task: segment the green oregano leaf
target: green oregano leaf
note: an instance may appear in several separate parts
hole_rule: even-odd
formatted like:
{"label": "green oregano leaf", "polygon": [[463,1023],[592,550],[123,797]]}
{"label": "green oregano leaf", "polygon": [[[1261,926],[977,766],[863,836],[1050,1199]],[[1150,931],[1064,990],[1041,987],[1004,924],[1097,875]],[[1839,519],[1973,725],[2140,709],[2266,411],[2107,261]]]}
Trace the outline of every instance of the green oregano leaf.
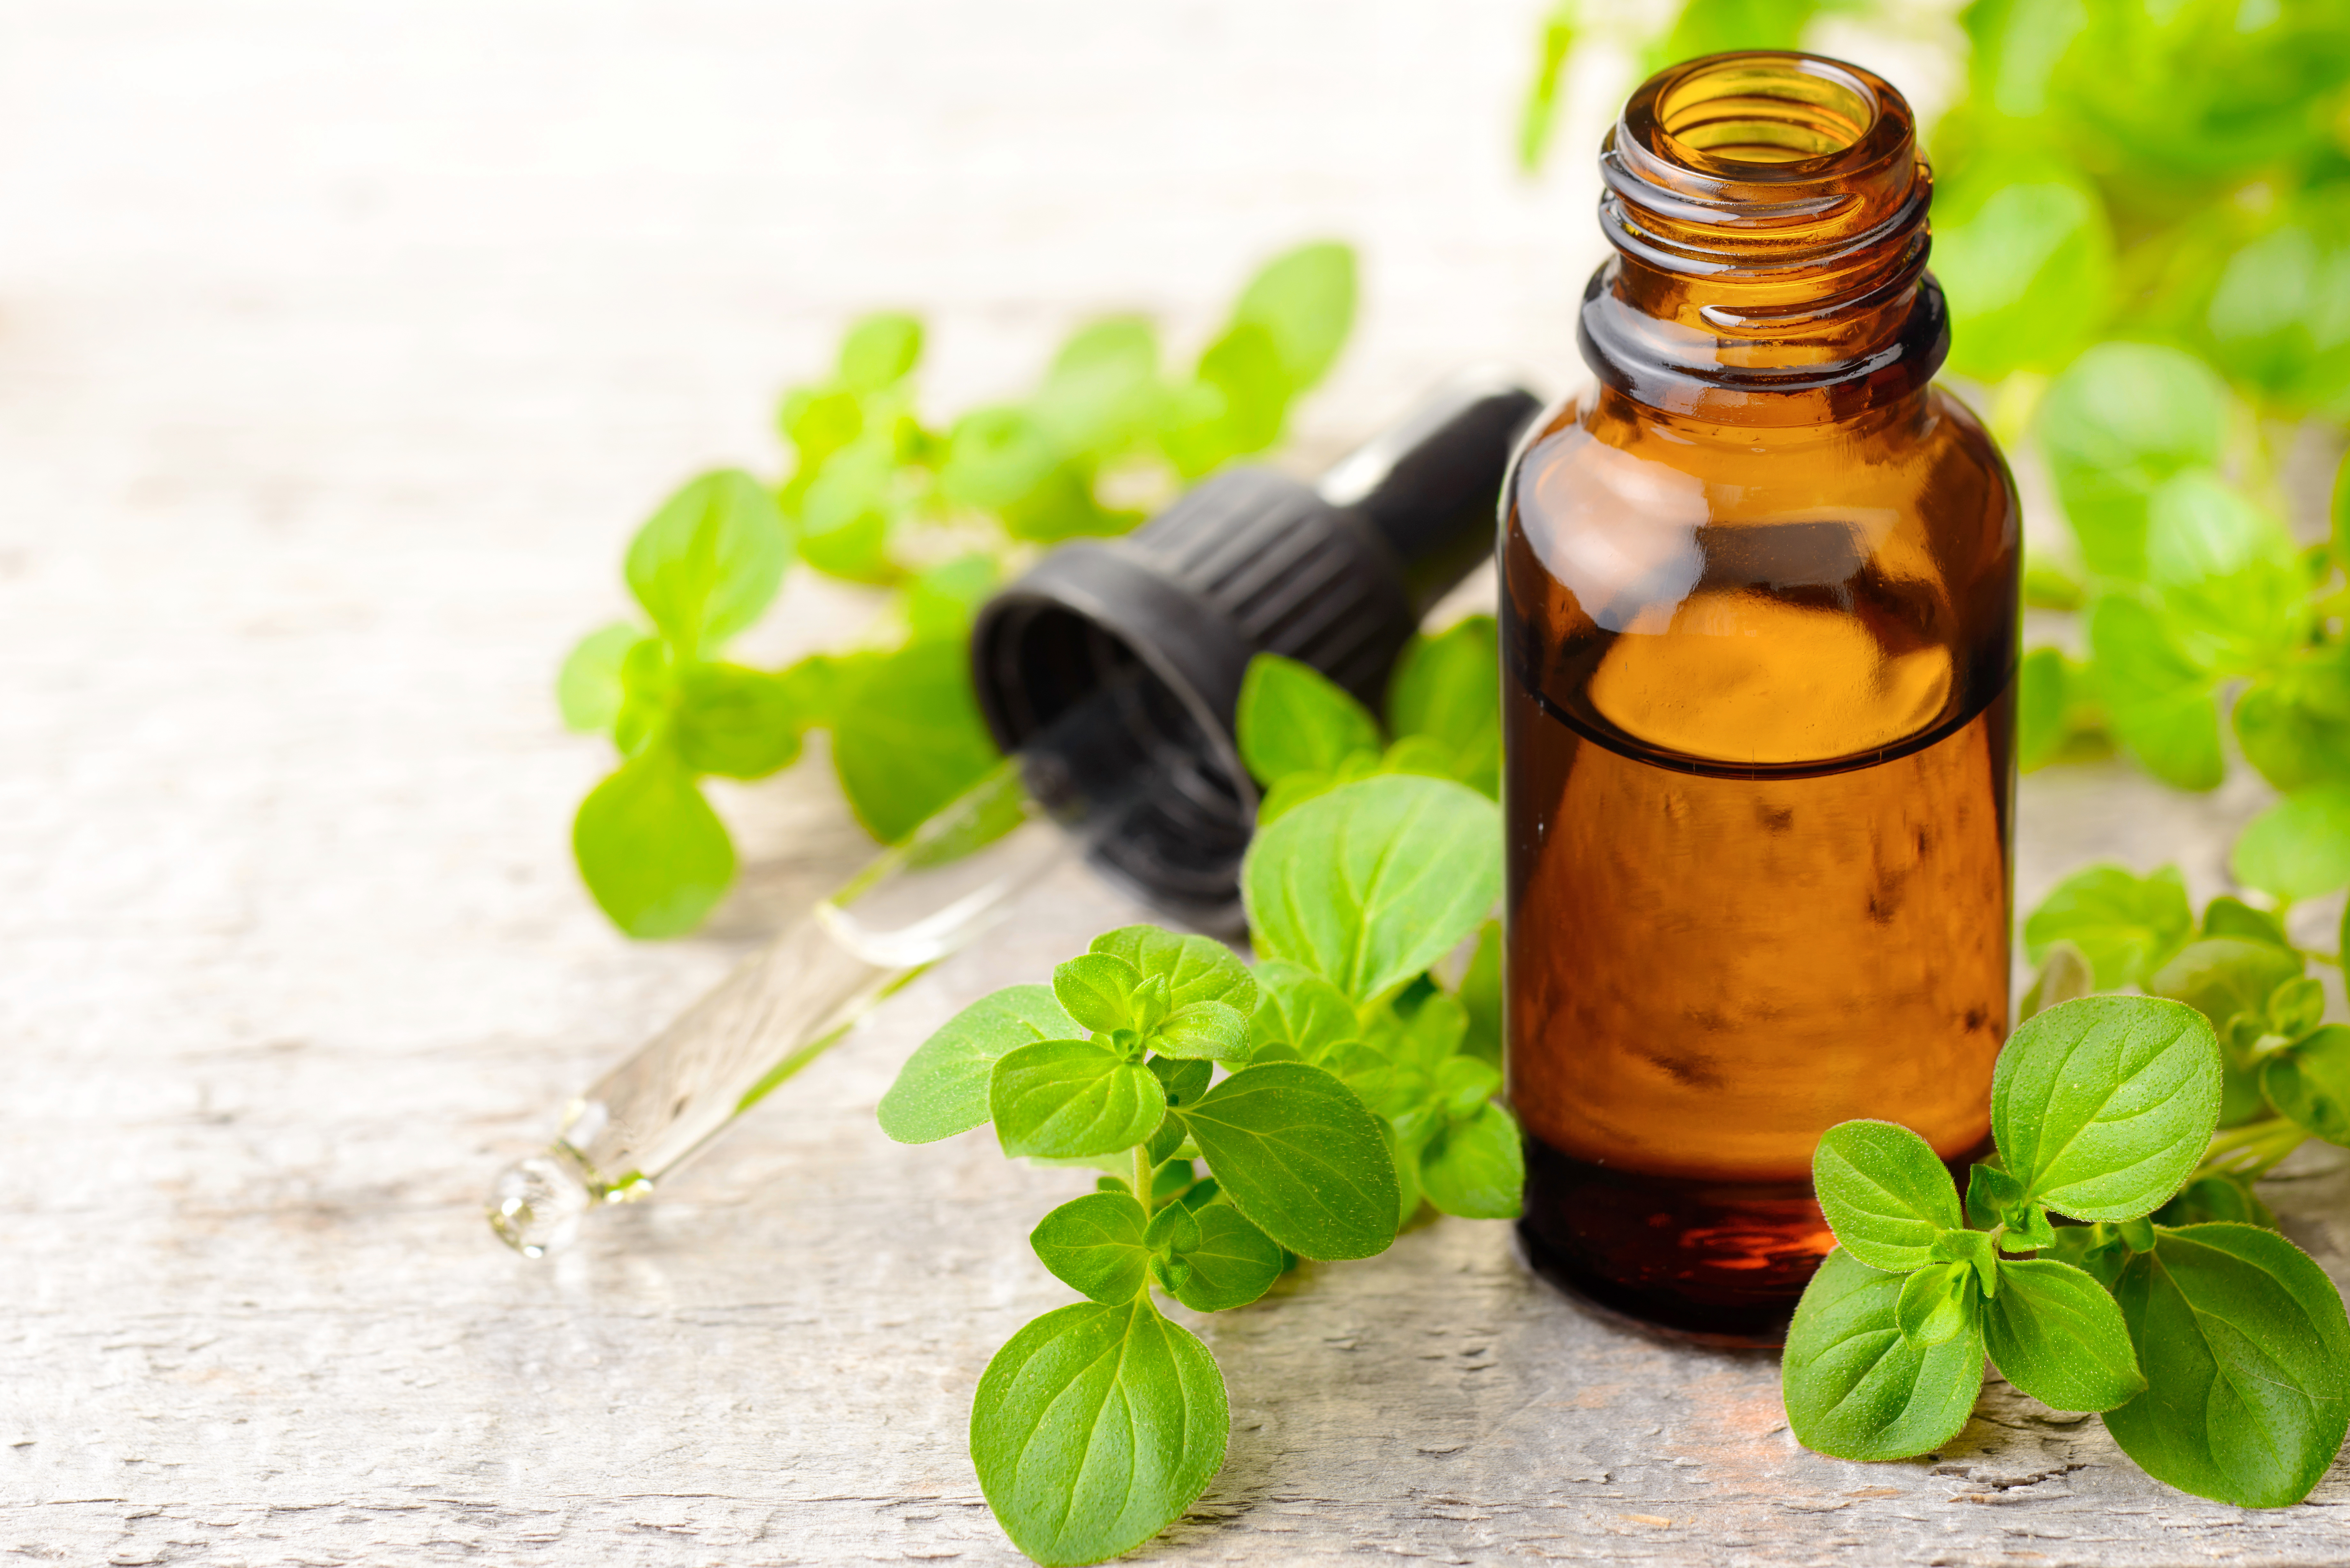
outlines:
{"label": "green oregano leaf", "polygon": [[608,733],[617,721],[622,701],[621,664],[629,650],[646,636],[636,625],[624,622],[606,626],[582,639],[565,660],[556,683],[558,705],[566,727],[581,733]]}
{"label": "green oregano leaf", "polygon": [[1145,1294],[1121,1304],[1074,1303],[1024,1326],[992,1359],[979,1382],[970,1423],[970,1450],[987,1502],[1016,1548],[1047,1568],[1097,1563],[1130,1551],[1157,1534],[1196,1500],[1223,1462],[1230,1417],[1222,1379],[1211,1355],[1195,1337],[1162,1317]]}
{"label": "green oregano leaf", "polygon": [[1524,1172],[1522,1139],[1515,1123],[1501,1106],[1484,1100],[1465,1116],[1440,1124],[1419,1153],[1418,1172],[1422,1193],[1440,1210],[1463,1219],[1516,1219],[1522,1211]]}
{"label": "green oregano leaf", "polygon": [[1129,1193],[1096,1191],[1066,1203],[1049,1212],[1031,1233],[1032,1249],[1055,1276],[1094,1301],[1113,1305],[1130,1301],[1145,1288],[1151,1250],[1146,1242],[1146,1220],[1141,1205]]}
{"label": "green oregano leaf", "polygon": [[1415,637],[1399,657],[1388,696],[1388,716],[1399,741],[1426,740],[1440,743],[1450,774],[1489,796],[1498,795],[1500,762],[1498,630],[1492,616],[1471,616],[1438,634]]}
{"label": "green oregano leaf", "polygon": [[1194,1311],[1217,1312],[1245,1305],[1262,1297],[1279,1277],[1284,1265],[1281,1247],[1228,1203],[1206,1202],[1193,1209],[1188,1201],[1174,1207],[1190,1211],[1197,1223],[1198,1239],[1182,1249],[1180,1258],[1191,1267],[1188,1278],[1170,1293]]}
{"label": "green oregano leaf", "polygon": [[1056,999],[1084,1028],[1106,1033],[1122,1029],[1143,1030],[1158,1020],[1143,1021],[1145,978],[1134,965],[1110,953],[1090,952],[1061,963],[1054,971],[1053,987]]}
{"label": "green oregano leaf", "polygon": [[1964,1263],[1949,1263],[1921,1268],[1904,1275],[1895,1315],[1905,1342],[1914,1349],[1929,1349],[1946,1343],[1975,1324],[1981,1308],[1970,1270]]}
{"label": "green oregano leaf", "polygon": [[806,720],[797,706],[792,683],[778,676],[735,664],[691,662],[677,672],[672,736],[680,759],[691,771],[743,779],[763,778],[792,763],[800,753]]}
{"label": "green oregano leaf", "polygon": [[1994,1366],[2019,1390],[2058,1410],[2107,1411],[2134,1397],[2145,1386],[2123,1318],[2114,1301],[2097,1281],[2081,1270],[2054,1260],[2005,1260],[2000,1266],[2001,1293],[1986,1303],[1982,1318],[1986,1348]]}
{"label": "green oregano leaf", "polygon": [[2117,866],[2093,866],[2063,880],[2025,919],[2024,936],[2031,961],[2039,964],[2059,940],[2072,942],[2093,964],[2097,987],[2111,990],[2133,984],[2158,967],[2190,938],[2195,924],[2184,881],[2175,867],[2162,867],[2142,878]]}
{"label": "green oregano leaf", "polygon": [[1953,1436],[1967,1420],[1981,1384],[1984,1343],[1979,1328],[1967,1328],[1938,1345],[1923,1348],[1904,1338],[1897,1315],[1905,1276],[1871,1269],[1839,1248],[1831,1251],[1804,1292],[1791,1324],[1783,1361],[1783,1393],[1791,1431],[1808,1449],[1831,1457],[1856,1460],[1894,1459],[1927,1452]]}
{"label": "green oregano leaf", "polygon": [[1258,654],[1249,662],[1237,707],[1236,735],[1243,760],[1253,776],[1268,785],[1295,774],[1333,774],[1352,756],[1379,752],[1383,742],[1376,719],[1357,700],[1307,663],[1273,654]]}
{"label": "green oregano leaf", "polygon": [[1234,1063],[1245,1061],[1251,1053],[1251,1033],[1248,1017],[1237,1009],[1222,1002],[1204,1001],[1180,1007],[1161,1020],[1151,1036],[1151,1048],[1169,1055]]}
{"label": "green oregano leaf", "polygon": [[727,831],[672,749],[655,742],[631,757],[585,797],[574,819],[573,846],[581,874],[596,901],[620,929],[637,939],[680,936],[696,928],[723,897],[734,874],[737,860]]}
{"label": "green oregano leaf", "polygon": [[2148,1384],[2143,1394],[2105,1416],[2106,1427],[2124,1451],[2156,1479],[2196,1495],[2249,1507],[2282,1507],[2303,1500],[2328,1469],[2350,1427],[2350,1329],[2340,1293],[2321,1269],[2282,1236],[2246,1225],[2217,1223],[2157,1232],[2154,1249],[2130,1257],[2113,1290]]}
{"label": "green oregano leaf", "polygon": [[1963,1264],[1972,1272],[1984,1296],[1995,1296],[1999,1289],[2003,1264],[1991,1236],[1985,1232],[1965,1229],[1950,1229],[1938,1233],[1928,1251],[1930,1262]]}
{"label": "green oregano leaf", "polygon": [[1325,1071],[1301,1063],[1277,1062],[1248,1066],[1217,1085],[1195,1105],[1176,1112],[1219,1181],[1223,1197],[1278,1243],[1309,1259],[1339,1260],[1370,1256],[1385,1250],[1395,1238],[1398,1201],[1396,1175],[1381,1125],[1346,1085]]}
{"label": "green oregano leaf", "polygon": [[627,554],[626,575],[631,591],[670,643],[685,658],[698,657],[752,624],[773,598],[791,556],[791,535],[773,493],[747,472],[727,470],[703,474],[684,485],[640,528]]}
{"label": "green oregano leaf", "polygon": [[1252,1023],[1253,1038],[1259,1048],[1285,1044],[1301,1061],[1318,1062],[1334,1047],[1360,1037],[1361,1028],[1353,1002],[1335,986],[1302,965],[1270,958],[1257,966],[1258,1000]]}
{"label": "green oregano leaf", "polygon": [[1161,1123],[1167,1108],[1159,1079],[1145,1066],[1107,1047],[1087,1040],[1045,1041],[1014,1049],[997,1060],[991,1078],[990,1108],[1003,1151],[1013,1157],[1076,1158],[1117,1153],[1147,1140]]}
{"label": "green oregano leaf", "polygon": [[2217,1172],[2194,1179],[2151,1217],[2156,1226],[2174,1229],[2210,1222],[2242,1223],[2270,1230],[2280,1229],[2276,1215],[2253,1191],[2251,1179]]}
{"label": "green oregano leaf", "polygon": [[2333,1024],[2321,1027],[2269,1060],[2261,1072],[2262,1094],[2279,1112],[2325,1142],[2350,1147],[2350,1026]]}
{"label": "green oregano leaf", "polygon": [[876,1110],[886,1135],[901,1143],[930,1143],[983,1126],[989,1118],[989,1088],[996,1060],[1014,1049],[1048,1040],[1066,1040],[1081,1033],[1046,985],[1024,984],[1000,990],[969,1005],[930,1036],[907,1061]]}
{"label": "green oregano leaf", "polygon": [[1939,1232],[1963,1226],[1958,1194],[1948,1170],[1923,1138],[1907,1127],[1878,1120],[1854,1120],[1830,1127],[1816,1145],[1813,1164],[1814,1186],[1821,1209],[1839,1244],[1856,1260],[1874,1268],[1898,1272],[1921,1268],[1929,1261],[1931,1245]]}
{"label": "green oregano leaf", "polygon": [[1462,784],[1415,776],[1388,774],[1351,784],[1301,805],[1257,835],[1243,865],[1243,889],[1253,933],[1262,954],[1301,963],[1361,1002],[1381,996],[1422,972],[1476,929],[1501,893],[1499,808]]}
{"label": "green oregano leaf", "polygon": [[2021,1181],[2028,1198],[2078,1219],[2120,1220],[2145,1215],[2177,1190],[2200,1158],[2218,1119],[2221,1092],[2221,1060],[2217,1038],[2203,1015],[2178,1002],[2157,998],[2099,995],[2064,1003],[2026,1020],[2011,1037],[1994,1065],[1992,1126],[2003,1167]]}
{"label": "green oregano leaf", "polygon": [[2263,942],[2282,949],[2290,949],[2293,946],[2277,916],[2269,911],[2259,909],[2231,896],[2214,897],[2203,913],[2200,934],[2205,937],[2231,937]]}
{"label": "green oregano leaf", "polygon": [[1246,1013],[1255,1006],[1256,981],[1245,964],[1224,943],[1201,934],[1179,934],[1148,924],[1125,927],[1094,938],[1088,951],[1111,955],[1126,961],[1146,978],[1165,978],[1170,1006],[1178,1010],[1200,1002],[1222,1002]]}

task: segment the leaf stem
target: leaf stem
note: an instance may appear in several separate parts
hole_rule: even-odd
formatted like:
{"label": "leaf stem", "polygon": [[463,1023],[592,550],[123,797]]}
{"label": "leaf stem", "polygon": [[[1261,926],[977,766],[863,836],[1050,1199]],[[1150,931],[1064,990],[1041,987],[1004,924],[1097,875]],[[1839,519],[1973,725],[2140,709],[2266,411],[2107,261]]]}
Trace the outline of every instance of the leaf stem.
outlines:
{"label": "leaf stem", "polygon": [[2250,1179],[2264,1174],[2297,1148],[2311,1135],[2289,1118],[2275,1116],[2216,1134],[2195,1176],[2216,1174]]}
{"label": "leaf stem", "polygon": [[1135,1145],[1132,1151],[1134,1192],[1148,1220],[1152,1211],[1153,1168],[1149,1161],[1147,1143]]}

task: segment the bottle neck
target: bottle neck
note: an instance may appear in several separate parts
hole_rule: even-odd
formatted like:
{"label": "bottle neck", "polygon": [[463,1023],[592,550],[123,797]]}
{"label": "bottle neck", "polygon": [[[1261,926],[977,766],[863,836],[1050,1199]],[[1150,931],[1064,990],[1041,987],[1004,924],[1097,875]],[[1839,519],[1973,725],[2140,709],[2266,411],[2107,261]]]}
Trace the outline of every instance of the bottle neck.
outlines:
{"label": "bottle neck", "polygon": [[1584,356],[1605,384],[1649,407],[1729,423],[1776,425],[1841,420],[1918,391],[1934,376],[1949,348],[1948,316],[1939,289],[1927,272],[1931,174],[1918,152],[1910,110],[1890,84],[1859,68],[1792,52],[1712,56],[1660,72],[1634,94],[1603,147],[1601,223],[1617,254],[1599,268],[1586,291],[1578,329]]}

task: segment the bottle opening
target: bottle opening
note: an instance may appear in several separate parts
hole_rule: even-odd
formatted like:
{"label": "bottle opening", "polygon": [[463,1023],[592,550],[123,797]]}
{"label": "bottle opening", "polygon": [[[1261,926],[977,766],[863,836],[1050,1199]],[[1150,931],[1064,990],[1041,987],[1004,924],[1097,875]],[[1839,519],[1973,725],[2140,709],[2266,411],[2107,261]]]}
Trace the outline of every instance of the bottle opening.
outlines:
{"label": "bottle opening", "polygon": [[1877,98],[1863,81],[1824,60],[1798,56],[1742,54],[1700,61],[1659,93],[1656,114],[1666,138],[1699,162],[1758,165],[1792,163],[1836,155],[1862,143],[1879,117]]}

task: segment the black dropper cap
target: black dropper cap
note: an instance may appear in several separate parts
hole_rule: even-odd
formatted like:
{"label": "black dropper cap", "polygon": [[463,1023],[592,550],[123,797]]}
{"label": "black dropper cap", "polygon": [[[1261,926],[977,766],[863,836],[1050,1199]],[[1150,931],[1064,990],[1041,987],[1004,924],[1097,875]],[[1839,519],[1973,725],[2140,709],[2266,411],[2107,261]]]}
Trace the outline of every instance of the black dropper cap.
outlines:
{"label": "black dropper cap", "polygon": [[[1307,662],[1377,710],[1394,659],[1429,607],[1492,551],[1500,488],[1517,441],[1542,405],[1513,379],[1483,373],[1457,379],[1310,485],[1264,468],[1239,467],[1212,475],[1125,539],[1063,544],[982,607],[973,629],[973,666],[980,707],[1005,751],[1025,751],[1030,786],[1071,822],[1092,816],[1096,864],[1181,919],[1211,930],[1241,924],[1238,870],[1253,826],[1257,792],[1239,759],[1232,726],[1243,674],[1253,655],[1265,650]],[[1089,710],[1081,723],[1055,723],[1082,701]],[[1094,808],[1114,799],[1118,809],[1106,820]]]}

